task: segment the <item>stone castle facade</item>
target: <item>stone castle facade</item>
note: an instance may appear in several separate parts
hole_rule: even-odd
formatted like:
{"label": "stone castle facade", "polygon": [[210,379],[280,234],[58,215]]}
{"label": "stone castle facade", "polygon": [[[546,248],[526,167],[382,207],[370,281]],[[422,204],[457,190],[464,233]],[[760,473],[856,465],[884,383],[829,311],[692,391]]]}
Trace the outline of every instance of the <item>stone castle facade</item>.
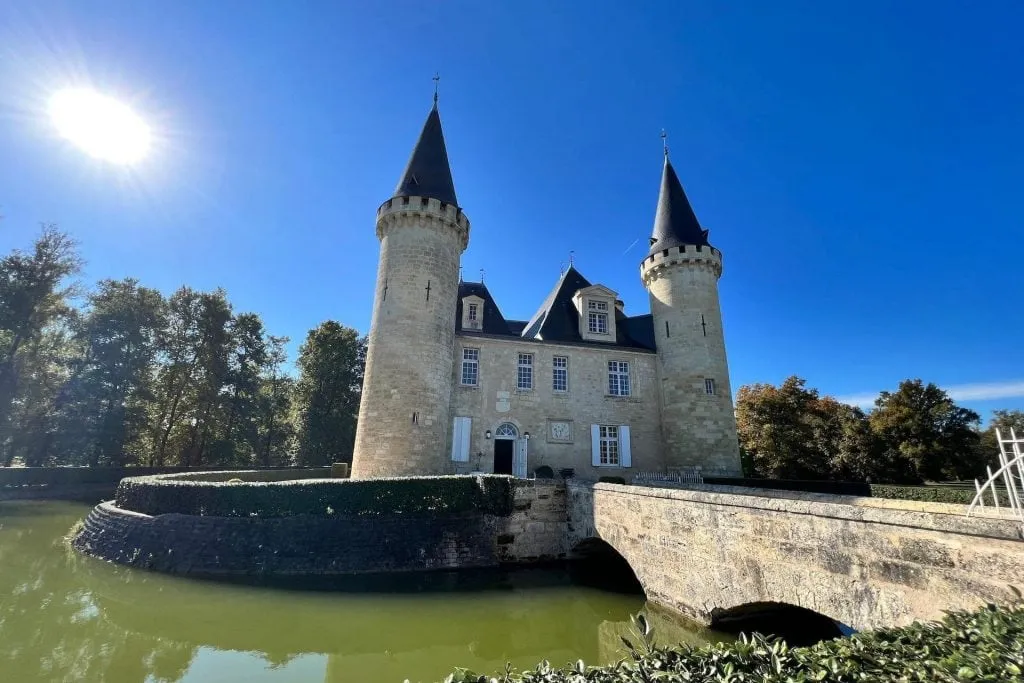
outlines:
{"label": "stone castle facade", "polygon": [[717,283],[722,271],[722,254],[708,242],[708,231],[701,228],[666,153],[653,233],[639,273],[650,299],[650,314],[627,317],[615,291],[589,281],[571,265],[530,320],[507,319],[483,283],[461,282],[459,264],[470,237],[470,221],[456,199],[436,99],[393,197],[378,208],[376,229],[381,247],[373,314],[352,469],[355,478],[475,472],[509,473],[519,477],[556,475],[565,468],[586,479],[697,466],[732,475],[741,473]]}

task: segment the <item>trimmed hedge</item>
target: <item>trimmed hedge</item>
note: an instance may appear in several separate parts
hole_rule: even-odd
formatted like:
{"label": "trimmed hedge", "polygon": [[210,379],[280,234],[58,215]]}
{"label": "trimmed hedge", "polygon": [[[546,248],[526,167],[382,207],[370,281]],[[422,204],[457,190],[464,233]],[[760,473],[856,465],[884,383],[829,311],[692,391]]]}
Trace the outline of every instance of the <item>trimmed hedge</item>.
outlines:
{"label": "trimmed hedge", "polygon": [[[976,492],[974,488],[943,486],[914,486],[882,485],[872,484],[870,488],[872,497],[919,501],[969,505],[974,499]],[[998,491],[1000,506],[1009,506],[1006,490],[1000,487]],[[984,497],[985,507],[993,507],[993,502],[991,492],[985,492]]]}
{"label": "trimmed hedge", "polygon": [[[208,469],[179,467],[151,467],[131,466],[129,467],[0,467],[0,488],[36,486],[71,486],[101,484],[116,485],[123,477],[148,476],[171,473],[208,472]],[[293,473],[291,478],[300,478],[303,472],[327,472],[327,468],[296,468],[287,471]],[[286,471],[268,468],[253,471]]]}
{"label": "trimmed hedge", "polygon": [[[188,515],[231,517],[284,517],[298,515],[372,515],[475,512],[507,517],[513,509],[513,478],[501,475],[417,477],[363,480],[339,479],[313,479],[271,482],[244,481],[252,472],[215,473],[218,481],[197,481],[195,474],[123,478],[117,490],[114,503],[120,508],[150,515],[176,513]],[[242,482],[229,482],[230,478],[241,478]]]}
{"label": "trimmed hedge", "polygon": [[992,605],[974,612],[952,612],[938,623],[915,623],[907,627],[880,630],[823,642],[810,647],[789,648],[784,642],[756,635],[734,642],[698,647],[685,644],[666,648],[653,646],[647,621],[641,616],[635,619],[636,644],[623,637],[630,655],[614,665],[587,668],[582,660],[567,668],[555,669],[543,661],[534,671],[515,673],[509,670],[492,678],[460,669],[445,679],[447,683],[617,683],[649,682],[672,683],[800,683],[820,680],[835,683],[889,683],[917,681],[988,681],[995,682],[1024,681],[1024,610],[1019,604],[997,608]]}
{"label": "trimmed hedge", "polygon": [[773,490],[781,490],[855,496],[872,496],[871,485],[860,482],[796,480],[748,478],[728,477],[704,477],[704,484],[761,488]]}

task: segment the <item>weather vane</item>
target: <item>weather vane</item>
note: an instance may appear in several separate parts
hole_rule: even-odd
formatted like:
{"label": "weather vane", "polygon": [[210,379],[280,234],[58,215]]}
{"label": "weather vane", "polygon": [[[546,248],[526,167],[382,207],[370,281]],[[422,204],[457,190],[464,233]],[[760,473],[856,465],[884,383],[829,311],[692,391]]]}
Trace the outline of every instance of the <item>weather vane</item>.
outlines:
{"label": "weather vane", "polygon": [[664,155],[667,159],[669,152],[669,148],[667,142],[667,134],[665,130],[666,129],[662,129],[660,136],[663,142],[663,149]]}
{"label": "weather vane", "polygon": [[574,265],[574,251],[570,249],[569,256],[569,266],[571,269]]}
{"label": "weather vane", "polygon": [[439,73],[435,72],[435,74],[432,80],[434,81],[434,93],[433,100],[435,104],[438,102],[438,91],[440,76],[439,78]]}
{"label": "weather vane", "polygon": [[484,282],[485,271],[482,267],[479,272],[480,272],[480,283],[483,284]]}

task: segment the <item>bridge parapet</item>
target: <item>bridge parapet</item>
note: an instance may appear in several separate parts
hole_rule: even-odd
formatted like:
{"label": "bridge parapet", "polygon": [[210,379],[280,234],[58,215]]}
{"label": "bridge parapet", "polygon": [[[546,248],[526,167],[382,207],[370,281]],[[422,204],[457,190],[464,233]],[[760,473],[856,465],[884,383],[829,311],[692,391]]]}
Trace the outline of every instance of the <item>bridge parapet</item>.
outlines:
{"label": "bridge parapet", "polygon": [[1013,597],[1009,586],[1024,582],[1024,545],[1019,524],[1007,519],[963,516],[964,506],[713,486],[686,489],[571,482],[568,489],[568,548],[586,539],[598,537],[611,545],[631,564],[649,598],[709,624],[737,607],[762,603],[786,603],[811,609],[857,629],[899,625],[918,619],[938,619],[944,610],[975,607],[983,602],[1000,602]]}

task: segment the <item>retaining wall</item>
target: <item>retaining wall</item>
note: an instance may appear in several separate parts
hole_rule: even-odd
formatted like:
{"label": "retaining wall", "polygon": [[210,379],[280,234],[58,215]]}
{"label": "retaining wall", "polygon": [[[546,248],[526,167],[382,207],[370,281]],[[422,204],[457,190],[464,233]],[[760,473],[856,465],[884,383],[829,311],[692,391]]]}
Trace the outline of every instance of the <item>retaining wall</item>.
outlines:
{"label": "retaining wall", "polygon": [[530,563],[565,557],[566,499],[564,484],[518,480],[515,489],[515,505],[511,514],[504,517],[479,512],[423,515],[361,515],[265,517],[221,517],[168,514],[151,516],[120,509],[110,502],[100,504],[90,513],[72,545],[80,551],[116,563],[171,573],[201,575],[332,575],[487,567],[505,563]]}

